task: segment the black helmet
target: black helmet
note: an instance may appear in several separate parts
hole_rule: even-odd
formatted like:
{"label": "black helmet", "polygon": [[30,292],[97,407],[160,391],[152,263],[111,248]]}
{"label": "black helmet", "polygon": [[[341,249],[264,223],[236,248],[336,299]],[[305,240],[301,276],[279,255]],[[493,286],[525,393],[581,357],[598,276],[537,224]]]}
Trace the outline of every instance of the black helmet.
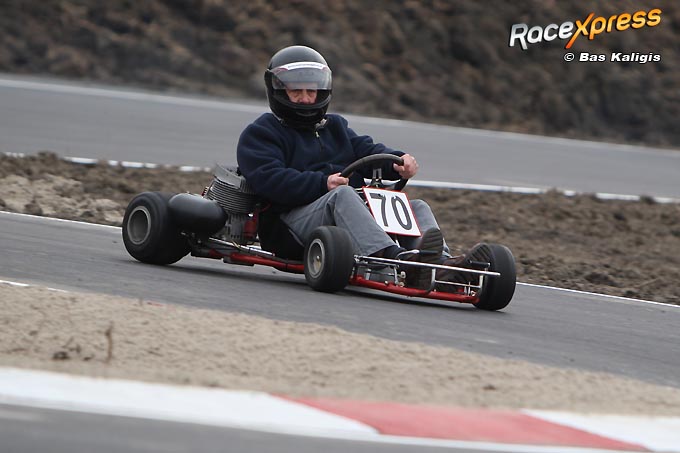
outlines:
{"label": "black helmet", "polygon": [[[283,120],[285,124],[297,128],[312,127],[321,121],[324,117],[331,99],[332,83],[332,76],[331,71],[322,55],[313,49],[305,46],[291,46],[280,50],[272,56],[264,76],[270,108],[275,115]],[[304,88],[317,90],[317,96],[314,104],[299,104],[291,102],[286,93],[285,89],[299,89]]]}

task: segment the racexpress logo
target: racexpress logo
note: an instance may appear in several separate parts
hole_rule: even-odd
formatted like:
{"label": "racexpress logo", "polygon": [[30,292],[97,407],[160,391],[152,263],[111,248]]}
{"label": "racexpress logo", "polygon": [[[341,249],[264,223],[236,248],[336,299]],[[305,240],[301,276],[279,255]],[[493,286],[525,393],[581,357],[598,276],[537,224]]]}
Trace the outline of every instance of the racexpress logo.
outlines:
{"label": "racexpress logo", "polygon": [[573,22],[567,21],[560,25],[552,24],[545,27],[537,26],[530,27],[526,24],[514,24],[511,29],[509,43],[509,47],[514,47],[518,42],[523,50],[528,50],[528,44],[535,44],[544,41],[552,41],[558,38],[562,40],[569,40],[564,48],[569,50],[579,36],[584,36],[591,40],[601,33],[609,33],[613,31],[623,31],[630,28],[637,29],[657,26],[661,21],[662,9],[656,8],[648,11],[641,10],[632,14],[626,13],[611,16],[607,18],[602,16],[594,18],[595,13],[590,13],[585,20]]}

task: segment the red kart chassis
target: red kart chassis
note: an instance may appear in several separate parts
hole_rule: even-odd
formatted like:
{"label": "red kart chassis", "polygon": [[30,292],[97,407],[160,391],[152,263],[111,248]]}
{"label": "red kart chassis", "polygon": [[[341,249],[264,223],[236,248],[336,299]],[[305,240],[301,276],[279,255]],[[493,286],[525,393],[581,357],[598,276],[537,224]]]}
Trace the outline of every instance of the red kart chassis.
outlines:
{"label": "red kart chassis", "polygon": [[[448,285],[447,291],[438,291],[405,287],[394,275],[391,281],[387,279],[378,281],[366,278],[358,272],[365,266],[371,264],[378,265],[382,264],[397,266],[406,264],[396,260],[355,255],[355,263],[354,270],[347,284],[354,286],[383,291],[403,296],[427,298],[454,302],[476,304],[479,300],[478,292],[483,286],[485,277],[500,277],[501,273],[488,271],[429,264],[414,263],[409,262],[408,266],[429,267],[434,271],[438,268],[452,270],[458,270],[467,274],[476,274],[478,277],[476,282],[467,284],[438,281],[433,279],[432,284]],[[208,249],[206,255],[201,254],[201,256],[218,259],[222,259],[226,263],[251,266],[256,265],[263,265],[272,267],[280,271],[298,274],[305,274],[304,263],[277,258],[272,254],[255,247],[243,246],[214,239],[209,239],[208,242],[219,243],[218,247]],[[228,250],[235,247],[233,251]]]}

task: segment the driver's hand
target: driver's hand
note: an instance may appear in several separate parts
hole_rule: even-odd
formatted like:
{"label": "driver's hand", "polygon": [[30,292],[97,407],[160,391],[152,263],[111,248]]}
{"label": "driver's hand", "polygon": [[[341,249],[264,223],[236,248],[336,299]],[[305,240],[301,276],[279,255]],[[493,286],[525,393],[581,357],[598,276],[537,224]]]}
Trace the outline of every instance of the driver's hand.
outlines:
{"label": "driver's hand", "polygon": [[394,163],[393,166],[394,170],[398,172],[402,179],[409,179],[416,175],[419,167],[417,162],[414,157],[409,154],[405,154],[401,156],[404,161],[404,165],[400,166]]}
{"label": "driver's hand", "polygon": [[327,179],[327,185],[328,191],[330,191],[341,185],[348,185],[349,181],[349,178],[345,178],[341,176],[339,172],[334,174],[329,175]]}

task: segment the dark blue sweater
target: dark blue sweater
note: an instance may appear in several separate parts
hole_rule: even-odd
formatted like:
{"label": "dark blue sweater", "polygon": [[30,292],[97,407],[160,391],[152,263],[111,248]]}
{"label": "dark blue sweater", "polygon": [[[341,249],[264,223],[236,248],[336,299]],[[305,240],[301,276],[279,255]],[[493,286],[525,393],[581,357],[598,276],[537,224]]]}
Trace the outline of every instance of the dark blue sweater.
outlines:
{"label": "dark blue sweater", "polygon": [[[272,203],[273,210],[279,212],[310,203],[328,192],[327,187],[327,176],[342,171],[346,166],[358,159],[372,154],[387,153],[400,156],[404,153],[374,142],[370,136],[359,136],[349,127],[346,119],[336,114],[328,114],[325,126],[317,131],[310,129],[295,129],[285,126],[272,113],[265,113],[246,128],[240,137],[237,149],[237,157],[239,168],[252,188],[260,195]],[[350,179],[350,186],[362,187],[364,177],[371,178],[371,168],[367,167],[356,172]],[[399,179],[399,175],[394,171],[391,163],[383,165],[383,177],[390,180]]]}

